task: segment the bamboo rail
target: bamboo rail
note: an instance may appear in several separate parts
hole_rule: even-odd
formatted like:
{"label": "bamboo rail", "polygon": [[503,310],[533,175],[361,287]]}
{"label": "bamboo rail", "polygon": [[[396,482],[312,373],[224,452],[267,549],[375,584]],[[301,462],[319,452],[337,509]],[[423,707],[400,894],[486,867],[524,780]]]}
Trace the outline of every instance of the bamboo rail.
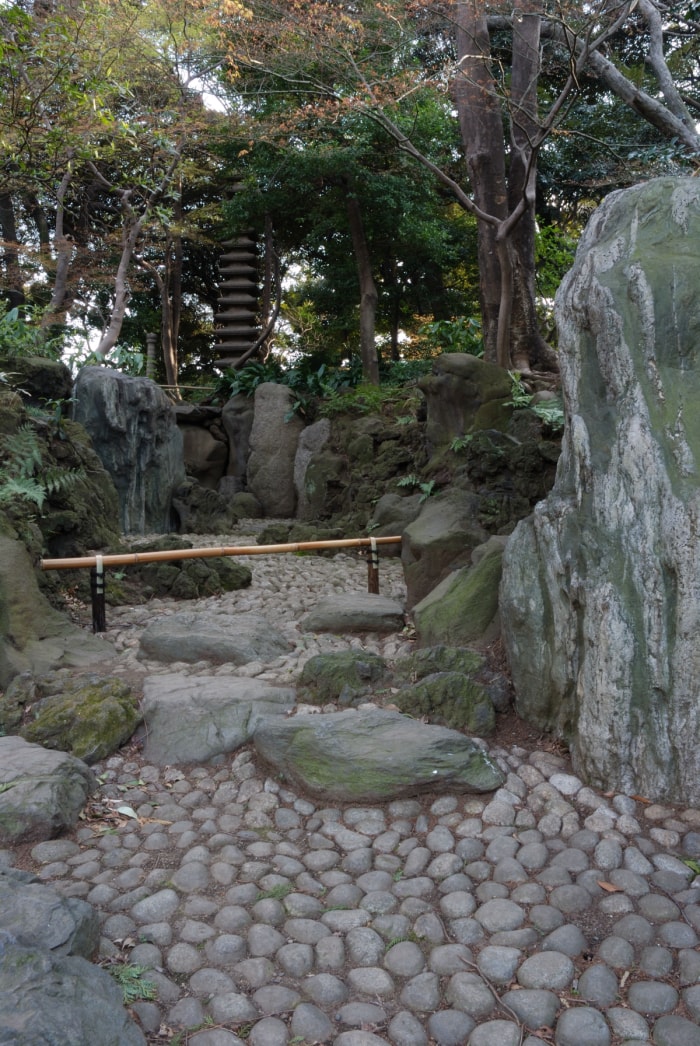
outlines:
{"label": "bamboo rail", "polygon": [[378,545],[402,543],[401,535],[288,543],[274,545],[230,546],[167,550],[55,559],[42,559],[39,564],[42,570],[91,568],[91,579],[93,632],[104,632],[106,628],[106,618],[104,576],[105,567],[165,561],[176,561],[187,559],[272,554],[313,550],[367,547],[371,550],[368,559],[368,592],[376,595],[379,591],[378,562]]}
{"label": "bamboo rail", "polygon": [[101,562],[103,567],[162,561],[229,556],[269,554],[334,548],[355,547],[371,547],[374,542],[378,545],[402,543],[401,536],[375,537],[303,542],[269,545],[215,547],[154,551],[58,559],[41,559],[40,564],[41,570],[70,569],[89,567],[96,567]]}

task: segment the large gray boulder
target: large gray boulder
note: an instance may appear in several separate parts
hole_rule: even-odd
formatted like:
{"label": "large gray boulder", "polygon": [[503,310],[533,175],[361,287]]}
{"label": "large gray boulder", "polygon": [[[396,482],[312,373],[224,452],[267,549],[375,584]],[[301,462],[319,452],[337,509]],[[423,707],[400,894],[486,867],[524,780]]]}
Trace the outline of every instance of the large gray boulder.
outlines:
{"label": "large gray boulder", "polygon": [[421,723],[398,713],[376,709],[264,719],[255,732],[253,739],[257,754],[293,786],[326,800],[345,802],[377,802],[428,792],[490,792],[501,786],[505,775],[477,743],[457,731]]}
{"label": "large gray boulder", "polygon": [[478,495],[461,489],[454,489],[425,501],[417,518],[404,529],[401,553],[407,587],[407,606],[411,608],[422,599],[451,572],[471,563],[471,553],[475,548],[488,540],[489,535],[479,522],[478,517],[481,502]]}
{"label": "large gray boulder", "polygon": [[221,421],[228,439],[229,453],[226,476],[228,481],[224,493],[238,493],[246,490],[248,460],[250,448],[249,444],[254,416],[254,402],[252,398],[239,394],[229,399],[222,409]]}
{"label": "large gray boulder", "polygon": [[182,436],[178,428],[173,406],[161,389],[151,379],[130,377],[107,367],[85,367],[79,372],[74,391],[74,417],[88,432],[98,455],[114,482],[119,497],[121,529],[127,534],[162,533],[171,530],[171,492],[185,480]]}
{"label": "large gray boulder", "polygon": [[563,382],[568,418],[555,488],[530,519],[520,523],[505,550],[500,612],[521,716],[569,739],[575,770],[594,786],[693,805],[700,803],[700,431],[698,422],[700,321],[700,183],[695,179],[663,178],[609,196],[592,217],[579,246],[574,266],[562,284],[556,303]]}
{"label": "large gray boulder", "polygon": [[58,1046],[63,1043],[75,1046],[146,1046],[146,1039],[124,1007],[121,989],[106,971],[78,956],[58,956],[40,949],[22,947],[11,939],[2,943],[0,967],[0,1046]]}
{"label": "large gray boulder", "polygon": [[96,779],[85,763],[66,753],[48,750],[15,736],[0,737],[0,844],[16,844],[53,838],[63,830],[73,827],[89,796],[97,786]]}
{"label": "large gray boulder", "polygon": [[215,756],[234,750],[249,742],[262,717],[282,716],[289,713],[296,701],[293,688],[274,687],[257,680],[208,676],[188,677],[171,673],[147,678],[144,682],[143,712],[145,721],[145,741],[144,756],[150,762],[160,765],[209,761]]}
{"label": "large gray boulder", "polygon": [[434,449],[449,444],[453,438],[475,430],[505,427],[511,415],[507,404],[511,397],[511,380],[507,371],[478,357],[463,353],[447,353],[435,359],[431,374],[420,379],[418,385],[425,397],[427,410],[426,434],[429,445]]}
{"label": "large gray boulder", "polygon": [[139,658],[167,662],[177,661],[190,663],[205,660],[220,664],[229,663],[240,665],[253,661],[271,661],[292,649],[285,636],[260,615],[252,613],[229,615],[212,613],[180,612],[155,619],[147,626],[140,638]]}
{"label": "large gray boulder", "polygon": [[292,414],[293,398],[289,387],[266,381],[256,388],[254,403],[254,418],[250,436],[250,453],[248,461],[248,488],[259,500],[266,516],[293,517],[296,507],[296,493],[294,483],[294,464],[300,435],[304,427],[303,421]]}
{"label": "large gray boulder", "polygon": [[81,667],[109,661],[115,654],[114,648],[106,641],[91,635],[71,623],[67,617],[53,608],[39,589],[30,557],[25,546],[19,541],[0,534],[0,688],[5,689],[13,678],[22,673],[44,674],[60,667]]}
{"label": "large gray boulder", "polygon": [[10,937],[21,947],[46,949],[56,955],[78,955],[90,960],[97,952],[100,938],[100,923],[96,911],[84,901],[75,897],[63,897],[29,873],[0,867],[0,936],[7,942]]}
{"label": "large gray boulder", "polygon": [[312,460],[326,445],[330,439],[331,429],[330,419],[322,418],[304,429],[300,435],[294,465],[294,484],[297,496],[297,517],[302,520],[310,520],[319,518],[321,514],[317,510],[317,502],[316,491],[313,484],[307,490],[306,481],[307,471]]}
{"label": "large gray boulder", "polygon": [[99,919],[93,908],[80,899],[63,897],[28,872],[3,867],[0,871],[0,1046],[145,1046],[145,1038],[124,1008],[121,990],[107,972],[87,961],[97,952],[100,933]]}

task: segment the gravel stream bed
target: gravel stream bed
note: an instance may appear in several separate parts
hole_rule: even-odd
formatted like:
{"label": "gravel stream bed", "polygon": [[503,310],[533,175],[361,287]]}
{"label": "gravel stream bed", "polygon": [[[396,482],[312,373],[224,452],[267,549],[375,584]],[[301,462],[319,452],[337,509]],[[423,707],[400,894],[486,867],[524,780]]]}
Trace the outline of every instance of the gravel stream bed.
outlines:
{"label": "gravel stream bed", "polygon": [[[132,1010],[150,1043],[180,1042],[196,1046],[277,1046],[328,1043],[334,1046],[534,1046],[543,1042],[566,1046],[653,1043],[657,1046],[700,1046],[700,879],[684,861],[700,861],[700,810],[665,807],[643,798],[595,792],[574,776],[564,755],[516,746],[490,748],[507,775],[506,785],[492,796],[435,795],[374,806],[327,806],[294,793],[266,775],[247,748],[217,759],[209,766],[159,767],[145,764],[136,744],[93,768],[103,784],[88,818],[69,836],[34,845],[22,861],[62,894],[84,898],[98,910],[102,924],[101,960],[139,964],[157,996],[134,1003]],[[321,651],[361,646],[391,659],[412,649],[409,636],[368,637],[302,634],[299,618],[327,594],[365,589],[367,565],[357,554],[332,556],[250,556],[254,584],[248,589],[186,605],[226,613],[259,610],[295,644],[292,654],[265,665],[160,664],[136,660],[139,632],[157,614],[172,613],[183,605],[155,600],[143,607],[108,608],[108,637],[120,652],[116,670],[133,680],[159,672],[246,675],[289,685],[307,658]],[[404,584],[398,560],[381,559],[381,594],[401,599]],[[252,537],[218,536],[192,539],[201,544],[251,543]],[[136,815],[118,815],[119,804]]]}

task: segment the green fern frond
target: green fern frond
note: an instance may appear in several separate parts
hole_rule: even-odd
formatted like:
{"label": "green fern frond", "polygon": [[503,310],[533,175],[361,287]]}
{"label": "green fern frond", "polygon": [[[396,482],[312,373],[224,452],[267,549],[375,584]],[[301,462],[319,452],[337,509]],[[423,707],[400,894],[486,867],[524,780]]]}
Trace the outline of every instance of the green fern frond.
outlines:
{"label": "green fern frond", "polygon": [[0,504],[7,504],[15,500],[25,500],[35,504],[40,511],[46,498],[46,489],[31,476],[10,477],[0,473]]}
{"label": "green fern frond", "polygon": [[86,478],[86,473],[83,467],[70,470],[56,466],[50,466],[42,471],[38,478],[45,488],[47,496],[64,492],[66,490],[71,488],[77,482]]}

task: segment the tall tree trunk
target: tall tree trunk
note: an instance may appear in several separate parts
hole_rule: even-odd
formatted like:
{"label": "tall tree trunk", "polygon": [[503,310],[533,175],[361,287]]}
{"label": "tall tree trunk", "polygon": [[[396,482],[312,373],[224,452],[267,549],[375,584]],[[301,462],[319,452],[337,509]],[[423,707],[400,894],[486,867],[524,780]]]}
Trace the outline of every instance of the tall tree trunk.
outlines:
{"label": "tall tree trunk", "polygon": [[524,200],[523,212],[511,230],[509,243],[512,278],[512,310],[510,328],[510,354],[512,367],[526,373],[532,368],[556,368],[556,355],[541,334],[536,312],[535,265],[535,244],[536,222],[535,206],[538,132],[540,128],[537,116],[538,105],[537,88],[540,69],[540,54],[541,2],[537,0],[517,0],[514,10],[510,112],[510,159],[508,179],[508,201],[510,214],[514,214]]}
{"label": "tall tree trunk", "polygon": [[455,5],[458,69],[453,85],[453,91],[474,201],[481,211],[496,219],[494,224],[478,221],[479,292],[485,355],[491,362],[496,360],[502,285],[496,222],[505,220],[508,215],[508,202],[503,135],[503,118],[490,67],[490,41],[485,9],[481,0],[468,0]]}
{"label": "tall tree trunk", "polygon": [[540,334],[535,307],[535,203],[536,155],[540,140],[537,118],[537,94],[541,0],[517,0],[514,6],[510,108],[510,141],[505,140],[501,98],[491,70],[490,38],[484,5],[478,0],[455,4],[458,69],[453,88],[474,202],[482,213],[478,221],[478,249],[482,322],[486,358],[500,365],[529,371],[532,366],[556,369],[556,356]]}
{"label": "tall tree trunk", "polygon": [[378,295],[372,272],[370,254],[358,199],[349,190],[346,201],[348,217],[360,288],[360,341],[363,375],[363,379],[370,384],[379,385],[378,361],[375,341],[376,313]]}

